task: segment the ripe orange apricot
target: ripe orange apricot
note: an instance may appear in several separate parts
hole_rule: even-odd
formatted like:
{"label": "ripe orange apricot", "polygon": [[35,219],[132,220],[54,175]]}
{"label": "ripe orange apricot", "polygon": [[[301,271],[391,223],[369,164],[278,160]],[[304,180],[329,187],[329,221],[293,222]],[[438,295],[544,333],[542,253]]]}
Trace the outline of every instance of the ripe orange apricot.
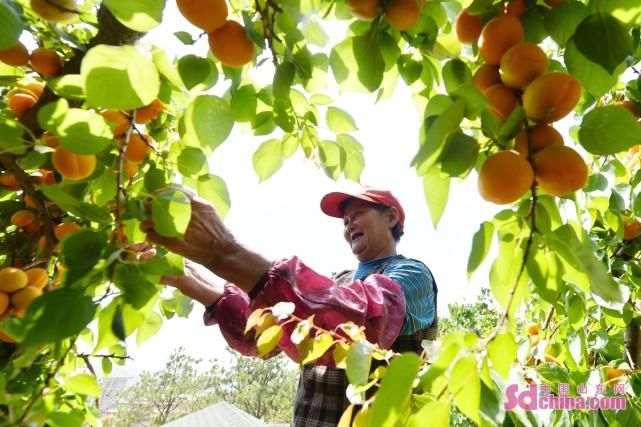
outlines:
{"label": "ripe orange apricot", "polygon": [[586,164],[582,157],[573,149],[564,145],[550,145],[531,156],[533,166],[535,173],[535,178],[538,184],[539,188],[548,194],[555,196],[563,196],[574,192],[583,187],[587,181],[588,175],[588,169]]}
{"label": "ripe orange apricot", "polygon": [[123,166],[124,171],[126,172],[129,177],[129,178],[133,178],[136,174],[138,170],[138,164],[134,162],[130,161],[126,161]]}
{"label": "ripe orange apricot", "polygon": [[38,297],[42,295],[42,290],[35,287],[27,286],[11,294],[11,303],[14,308],[20,310],[25,309]]}
{"label": "ripe orange apricot", "polygon": [[527,325],[527,331],[530,336],[534,336],[539,334],[539,331],[538,324],[533,322]]}
{"label": "ripe orange apricot", "polygon": [[505,5],[505,14],[512,15],[518,17],[522,15],[527,9],[527,5],[524,0],[513,0],[509,3]]}
{"label": "ripe orange apricot", "polygon": [[49,132],[44,132],[40,137],[40,141],[44,144],[46,145],[54,148],[60,145],[60,142],[58,137],[53,134]]}
{"label": "ripe orange apricot", "polygon": [[249,39],[243,26],[235,21],[227,21],[222,27],[212,33],[207,34],[210,48],[215,57],[223,64],[230,67],[241,67],[249,62],[254,58],[255,52],[255,47],[253,42]]}
{"label": "ripe orange apricot", "polygon": [[17,118],[20,118],[36,104],[38,100],[33,94],[30,94],[18,92],[18,93],[9,94],[7,102],[9,109],[15,114]]}
{"label": "ripe orange apricot", "polygon": [[520,43],[507,50],[500,60],[500,67],[501,79],[506,86],[517,89],[523,89],[535,79],[543,74],[547,69],[549,62],[548,58],[544,51],[537,45],[532,43]]}
{"label": "ripe orange apricot", "polygon": [[481,22],[480,15],[470,15],[467,8],[462,10],[456,18],[455,27],[456,34],[459,41],[464,44],[472,44],[479,39],[483,26]]}
{"label": "ripe orange apricot", "polygon": [[5,332],[0,331],[0,341],[3,341],[9,343],[15,343],[16,341],[12,338],[4,333]]}
{"label": "ripe orange apricot", "polygon": [[11,223],[19,228],[23,229],[28,232],[33,232],[37,231],[40,227],[39,221],[37,216],[32,210],[22,209],[24,210],[19,210],[12,214],[10,219]]}
{"label": "ripe orange apricot", "polygon": [[76,7],[75,0],[31,0],[31,8],[40,16],[46,20],[54,22],[64,22],[74,18]]}
{"label": "ripe orange apricot", "polygon": [[[145,160],[151,151],[154,143],[153,139],[148,135],[141,135],[137,133],[132,133],[130,137],[129,142],[125,151],[124,156],[129,162],[140,163]],[[124,137],[118,137],[119,146],[123,145],[125,140]]]}
{"label": "ripe orange apricot", "polygon": [[534,178],[534,174],[531,166],[528,160],[514,151],[509,150],[499,152],[488,157],[481,167],[479,174],[478,188],[480,195],[486,200],[498,204],[506,204],[514,202],[524,195],[531,188]]}
{"label": "ripe orange apricot", "polygon": [[472,83],[478,88],[483,91],[496,84],[501,83],[501,80],[499,71],[499,67],[495,65],[486,64],[482,64],[477,70],[473,76]]}
{"label": "ripe orange apricot", "polygon": [[0,315],[2,315],[8,310],[10,303],[10,298],[8,294],[4,292],[0,292]]}
{"label": "ripe orange apricot", "polygon": [[81,228],[78,224],[70,222],[67,222],[56,225],[53,231],[56,239],[61,240],[65,236],[73,233],[81,229]]}
{"label": "ripe orange apricot", "polygon": [[29,61],[29,53],[26,47],[20,42],[18,42],[13,46],[7,49],[0,52],[0,61],[4,63],[15,67],[28,65]]}
{"label": "ripe orange apricot", "polygon": [[33,182],[37,184],[46,184],[48,185],[56,183],[55,178],[53,171],[45,169],[40,169],[30,174],[30,177]]}
{"label": "ripe orange apricot", "polygon": [[37,98],[41,97],[44,91],[45,85],[39,82],[30,82],[30,83],[23,85],[22,88],[23,88],[30,91],[35,94]]}
{"label": "ripe orange apricot", "polygon": [[361,19],[366,20],[371,20],[377,17],[379,13],[380,7],[379,0],[348,0],[347,4],[352,14]]}
{"label": "ripe orange apricot", "polygon": [[180,12],[190,23],[206,32],[212,32],[220,28],[225,24],[228,14],[227,3],[223,0],[177,0],[177,5]]}
{"label": "ripe orange apricot", "polygon": [[479,44],[479,53],[482,59],[486,62],[493,65],[498,65],[503,55],[508,49],[524,40],[524,30],[522,25],[517,17],[510,15],[500,15],[487,22],[481,33]]}
{"label": "ripe orange apricot", "polygon": [[504,85],[499,83],[487,88],[484,93],[488,101],[488,110],[502,121],[506,120],[518,105],[518,100],[517,96],[513,90]]}
{"label": "ripe orange apricot", "polygon": [[127,131],[129,127],[131,122],[130,117],[120,111],[116,110],[104,110],[100,112],[100,113],[106,121],[111,124],[114,136],[119,136],[124,135]]}
{"label": "ripe orange apricot", "polygon": [[0,291],[8,293],[11,293],[23,288],[27,285],[28,281],[28,277],[25,272],[20,269],[13,267],[6,267],[0,270]]}
{"label": "ripe orange apricot", "polygon": [[633,114],[635,118],[639,119],[639,116],[637,108],[635,103],[629,100],[624,100],[615,103],[616,106],[619,106],[627,110]]}
{"label": "ripe orange apricot", "polygon": [[33,69],[39,73],[46,77],[53,77],[59,74],[62,68],[62,61],[58,53],[51,49],[45,48],[38,48],[30,53],[30,62]]}
{"label": "ripe orange apricot", "polygon": [[0,185],[14,191],[19,189],[21,188],[20,184],[13,173],[7,173],[0,175]]}
{"label": "ripe orange apricot", "polygon": [[88,155],[82,155],[71,152],[60,146],[55,149],[52,157],[52,161],[55,169],[64,177],[71,180],[77,180],[87,178],[94,172],[96,165],[96,156],[92,154]]}
{"label": "ripe orange apricot", "polygon": [[156,118],[161,112],[165,110],[165,106],[159,99],[155,99],[152,103],[144,107],[140,108],[136,110],[136,114],[135,123],[140,124],[147,124]]}
{"label": "ripe orange apricot", "polygon": [[28,277],[28,281],[27,286],[42,289],[45,287],[49,279],[48,273],[45,269],[41,268],[32,268],[25,271],[25,273]]}
{"label": "ripe orange apricot", "polygon": [[625,215],[621,217],[623,224],[623,240],[632,240],[641,235],[641,221],[634,216],[630,215]]}
{"label": "ripe orange apricot", "polygon": [[[553,127],[549,125],[539,125],[529,130],[529,135],[526,129],[522,129],[517,135],[515,139],[515,145],[514,149],[522,155],[528,156],[530,152],[533,154],[549,145],[563,145],[564,143],[562,135]],[[528,143],[529,141],[530,150],[528,150]]]}
{"label": "ripe orange apricot", "polygon": [[390,0],[385,7],[385,17],[386,19],[392,27],[400,31],[404,31],[412,27],[417,22],[420,12],[420,10],[416,0]]}
{"label": "ripe orange apricot", "polygon": [[572,111],[580,99],[581,93],[581,87],[577,80],[572,76],[568,74],[560,72],[551,72],[543,75],[535,79],[525,90],[522,96],[523,106],[527,117],[537,122],[544,123],[548,123],[556,121],[564,117]]}

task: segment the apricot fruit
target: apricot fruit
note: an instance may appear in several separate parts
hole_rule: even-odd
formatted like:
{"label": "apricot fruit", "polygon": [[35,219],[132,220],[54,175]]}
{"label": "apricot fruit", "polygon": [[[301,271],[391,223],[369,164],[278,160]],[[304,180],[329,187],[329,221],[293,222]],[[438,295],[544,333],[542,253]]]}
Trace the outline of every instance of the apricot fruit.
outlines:
{"label": "apricot fruit", "polygon": [[550,123],[561,119],[571,112],[577,104],[581,95],[581,87],[576,79],[568,74],[560,72],[554,72],[541,75],[529,84],[522,95],[523,107],[528,118],[540,123]]}
{"label": "apricot fruit", "polygon": [[493,85],[501,83],[501,79],[499,71],[499,67],[495,65],[486,64],[482,64],[477,70],[474,74],[472,81],[475,86],[482,91],[484,91]]}
{"label": "apricot fruit", "polygon": [[518,98],[514,91],[503,84],[496,84],[486,89],[484,93],[488,102],[488,110],[502,121],[506,120],[518,105]]}
{"label": "apricot fruit", "polygon": [[229,67],[241,67],[249,62],[254,58],[255,52],[255,47],[253,42],[249,39],[243,26],[235,21],[227,21],[222,27],[208,35],[209,46],[214,56],[223,64]]}
{"label": "apricot fruit", "polygon": [[56,239],[60,240],[67,235],[75,232],[81,229],[81,228],[78,224],[70,222],[67,222],[56,225],[53,231]]}
{"label": "apricot fruit", "polygon": [[527,325],[527,333],[531,336],[535,336],[539,334],[539,328],[537,323],[532,322]]}
{"label": "apricot fruit", "polygon": [[379,13],[380,9],[380,5],[379,0],[348,0],[347,4],[352,14],[361,19],[366,20],[371,20],[377,17]]}
{"label": "apricot fruit", "polygon": [[74,153],[67,150],[61,146],[60,146],[55,149],[52,157],[52,161],[55,169],[64,177],[71,180],[79,180],[89,177],[94,172],[96,165],[96,156],[92,154],[88,155],[83,155]]}
{"label": "apricot fruit", "polygon": [[34,95],[22,92],[15,92],[12,94],[8,95],[7,104],[10,110],[14,113],[17,118],[23,117],[26,112],[30,110],[34,107],[38,100]]}
{"label": "apricot fruit", "polygon": [[40,141],[44,144],[53,148],[54,148],[60,145],[60,142],[58,137],[49,132],[44,132],[40,137]]}
{"label": "apricot fruit", "polygon": [[515,45],[523,42],[524,38],[524,29],[518,18],[512,15],[501,15],[493,18],[485,24],[482,30],[479,42],[479,53],[481,58],[487,63],[494,65],[500,64],[501,58],[508,49]]}
{"label": "apricot fruit", "polygon": [[30,91],[35,94],[37,98],[41,97],[44,91],[45,87],[45,85],[39,82],[31,82],[21,86],[22,88]]}
{"label": "apricot fruit", "polygon": [[622,216],[623,228],[624,226],[623,232],[623,240],[632,240],[641,235],[641,221],[637,218],[633,216]]}
{"label": "apricot fruit", "polygon": [[131,121],[130,117],[123,113],[117,110],[104,110],[100,112],[100,113],[107,122],[112,126],[112,130],[115,137],[120,136],[125,134],[131,125]]}
{"label": "apricot fruit", "polygon": [[533,166],[535,173],[535,178],[540,189],[546,193],[555,196],[562,196],[570,194],[578,190],[584,186],[587,181],[588,175],[588,169],[586,164],[582,157],[573,149],[564,145],[549,145],[531,156]]}
{"label": "apricot fruit", "polygon": [[629,100],[625,100],[617,102],[614,105],[621,107],[627,110],[631,113],[632,113],[635,118],[638,119],[639,117],[638,111],[636,106],[635,103]]}
{"label": "apricot fruit", "polygon": [[8,293],[12,293],[27,286],[28,281],[28,277],[25,272],[20,269],[13,267],[6,267],[0,270],[0,291]]}
{"label": "apricot fruit", "polygon": [[455,22],[455,30],[458,40],[463,44],[472,44],[478,40],[481,34],[483,27],[481,20],[480,15],[470,15],[467,8],[462,10],[458,15]]}
{"label": "apricot fruit", "polygon": [[485,200],[498,204],[506,204],[514,202],[524,195],[532,186],[534,179],[533,170],[528,160],[515,151],[508,150],[499,152],[488,157],[481,167],[479,173],[478,189],[480,194]]}
{"label": "apricot fruit", "polygon": [[25,271],[25,273],[28,277],[28,281],[27,286],[42,289],[45,287],[49,279],[48,273],[45,269],[41,268],[32,268]]}
{"label": "apricot fruit", "polygon": [[34,287],[27,286],[11,294],[11,303],[14,308],[19,310],[21,309],[25,309],[38,297],[42,295],[42,290],[38,288]]}
{"label": "apricot fruit", "polygon": [[17,227],[23,229],[28,232],[33,232],[37,231],[40,227],[39,221],[37,215],[31,210],[24,209],[14,212],[10,219],[11,223]]}
{"label": "apricot fruit", "polygon": [[[132,133],[125,151],[124,156],[129,162],[140,163],[145,160],[152,150],[154,142],[150,136],[146,135],[141,135],[137,133]],[[122,147],[125,141],[125,137],[120,137],[118,140],[119,146]]]}
{"label": "apricot fruit", "polygon": [[519,17],[527,10],[527,5],[524,0],[513,0],[509,3],[505,5],[505,14],[514,16]]}
{"label": "apricot fruit", "polygon": [[206,32],[212,32],[222,27],[226,22],[228,14],[228,9],[225,0],[177,0],[177,5],[180,12],[190,23]]}
{"label": "apricot fruit", "polygon": [[41,17],[46,20],[54,22],[64,22],[73,18],[76,12],[74,12],[76,7],[75,0],[31,0],[31,8]]}
{"label": "apricot fruit", "polygon": [[19,189],[21,188],[20,184],[13,173],[7,173],[0,175],[0,185],[1,185],[6,188],[14,191]]}
{"label": "apricot fruit", "polygon": [[3,315],[8,309],[10,305],[10,298],[8,294],[4,292],[0,292],[0,315]]}
{"label": "apricot fruit", "polygon": [[420,12],[420,10],[416,0],[390,0],[385,7],[385,18],[391,26],[399,31],[404,31],[409,29],[417,22]]}
{"label": "apricot fruit", "polygon": [[155,99],[151,104],[136,110],[135,123],[140,124],[148,124],[153,120],[157,118],[160,113],[166,109],[164,105],[159,99]]}
{"label": "apricot fruit", "polygon": [[62,61],[58,53],[53,50],[46,48],[38,48],[30,53],[30,61],[32,69],[35,71],[46,77],[54,77],[58,75],[62,68]]}
{"label": "apricot fruit", "polygon": [[[515,145],[514,149],[522,155],[527,156],[535,153],[549,145],[564,145],[563,137],[555,128],[549,125],[540,125],[529,129],[529,133],[526,129],[522,129],[517,135],[515,139]],[[528,143],[530,148],[528,151]]]}
{"label": "apricot fruit", "polygon": [[517,89],[523,89],[538,77],[546,72],[549,62],[547,55],[538,45],[530,43],[520,43],[507,50],[500,60],[500,73],[502,81],[506,86]]}
{"label": "apricot fruit", "polygon": [[0,61],[4,63],[15,67],[28,65],[29,61],[29,53],[25,46],[20,42],[18,42],[12,47],[2,51],[0,51]]}

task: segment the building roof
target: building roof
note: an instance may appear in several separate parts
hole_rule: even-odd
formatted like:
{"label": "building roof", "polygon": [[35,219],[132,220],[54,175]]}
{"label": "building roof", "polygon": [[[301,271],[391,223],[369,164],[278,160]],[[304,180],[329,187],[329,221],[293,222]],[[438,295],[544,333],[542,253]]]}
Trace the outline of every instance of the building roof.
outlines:
{"label": "building roof", "polygon": [[224,401],[220,401],[216,403],[198,411],[172,421],[164,425],[164,427],[268,427],[264,422],[246,413],[232,405]]}

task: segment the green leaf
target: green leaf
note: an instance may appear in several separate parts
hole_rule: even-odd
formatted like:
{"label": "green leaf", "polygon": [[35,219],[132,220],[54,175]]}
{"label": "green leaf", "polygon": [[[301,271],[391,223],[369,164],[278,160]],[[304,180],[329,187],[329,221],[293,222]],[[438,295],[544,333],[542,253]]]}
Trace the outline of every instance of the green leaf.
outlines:
{"label": "green leaf", "polygon": [[420,78],[423,71],[423,67],[422,63],[416,60],[409,54],[404,54],[399,57],[397,64],[399,73],[407,85],[410,85]]}
{"label": "green leaf", "polygon": [[501,332],[495,336],[495,338],[487,345],[488,355],[492,363],[493,368],[505,379],[508,379],[510,369],[516,358],[517,354],[517,344],[513,335],[509,332]]}
{"label": "green leaf", "polygon": [[326,351],[330,349],[334,343],[333,337],[329,333],[322,332],[314,337],[306,340],[301,353],[303,357],[299,364],[302,366],[312,363],[324,355]]}
{"label": "green leaf", "polygon": [[143,342],[157,334],[157,332],[161,329],[163,321],[162,317],[156,312],[151,312],[147,317],[142,325],[138,329],[136,339],[136,343],[139,347]]}
{"label": "green leaf", "polygon": [[118,341],[123,341],[126,339],[127,335],[125,328],[124,318],[122,311],[122,305],[120,304],[115,307],[115,311],[111,320],[110,331],[111,329],[112,334],[116,337]]}
{"label": "green leaf", "polygon": [[321,47],[325,46],[329,40],[328,36],[323,29],[323,28],[318,22],[314,21],[310,21],[305,25],[303,26],[302,31],[307,43],[315,45]]}
{"label": "green leaf", "polygon": [[382,50],[377,38],[366,35],[353,38],[353,53],[358,69],[357,73],[358,79],[364,87],[371,92],[377,90],[380,86],[383,80],[383,74],[385,70],[385,61],[381,54]]}
{"label": "green leaf", "polygon": [[580,272],[584,272],[587,275],[593,294],[600,297],[602,301],[596,300],[603,306],[617,310],[621,310],[627,298],[627,288],[618,284],[608,272],[604,264],[597,259],[590,246],[580,240],[571,226],[566,224],[558,228],[552,233],[546,236],[548,244],[564,260]]}
{"label": "green leaf", "polygon": [[281,167],[283,162],[282,145],[280,140],[276,139],[271,139],[261,144],[254,154],[252,160],[255,171],[261,182],[269,178]]}
{"label": "green leaf", "polygon": [[441,168],[442,171],[452,177],[456,177],[464,175],[474,166],[478,157],[479,149],[479,145],[476,139],[461,132],[453,132],[447,139],[440,158]]}
{"label": "green leaf", "polygon": [[91,298],[83,293],[83,289],[65,288],[59,288],[48,292],[39,297],[29,306],[21,328],[23,337],[22,344],[26,346],[37,346],[42,344],[58,342],[81,332],[93,319],[96,307]]}
{"label": "green leaf", "polygon": [[481,398],[480,389],[480,379],[475,356],[468,356],[459,359],[452,369],[448,386],[450,393],[454,395],[454,401],[461,412],[470,418],[476,423],[480,423],[480,402]]}
{"label": "green leaf", "polygon": [[255,88],[251,85],[244,85],[235,90],[231,95],[230,106],[236,121],[241,122],[251,122],[256,115],[257,99]]}
{"label": "green leaf", "polygon": [[185,45],[191,45],[195,43],[195,41],[191,35],[190,33],[183,31],[177,31],[179,32],[174,32],[174,36],[182,43]]}
{"label": "green leaf", "polygon": [[67,74],[60,77],[48,80],[47,85],[54,93],[65,98],[76,99],[84,99],[84,83],[81,74]]}
{"label": "green leaf", "polygon": [[429,419],[429,423],[430,427],[448,427],[450,424],[450,414],[451,406],[449,402],[433,401],[421,406],[418,412],[414,413],[408,420],[407,427],[422,427],[425,425],[425,421]]}
{"label": "green leaf", "polygon": [[110,127],[102,116],[92,111],[85,110],[81,109],[71,108],[58,120],[44,128],[53,133],[59,137],[60,142],[63,147],[72,152],[85,155],[90,154],[95,154],[114,144],[113,139],[113,134]]}
{"label": "green leaf", "polygon": [[178,61],[177,68],[181,78],[186,88],[190,90],[199,85],[202,85],[203,89],[211,88],[216,82],[218,78],[218,71],[214,63],[207,59],[191,54],[181,57]]}
{"label": "green leaf", "polygon": [[162,236],[167,237],[183,237],[191,218],[191,203],[188,197],[182,191],[164,190],[156,193],[152,201],[152,217],[155,231]]}
{"label": "green leaf", "polygon": [[23,127],[15,120],[6,117],[4,118],[0,118],[0,152],[15,154],[22,154],[26,151],[27,147],[26,141],[23,139],[24,131]]}
{"label": "green leaf", "polygon": [[288,99],[289,97],[290,90],[296,74],[295,66],[290,62],[282,62],[277,67],[274,74],[272,86],[273,95],[275,99]]}
{"label": "green leaf", "polygon": [[340,146],[332,141],[321,141],[319,144],[319,155],[323,169],[328,176],[335,181],[337,180],[341,172],[347,156]]}
{"label": "green leaf", "polygon": [[488,103],[487,99],[481,90],[471,83],[464,83],[449,93],[453,100],[460,100],[464,102],[466,106],[465,113],[465,117],[473,120],[480,116],[486,109]]}
{"label": "green leaf", "polygon": [[472,74],[466,63],[459,59],[455,58],[446,62],[443,66],[443,79],[447,93],[450,93],[462,85],[472,81]]}
{"label": "green leaf", "polygon": [[572,328],[576,330],[582,328],[585,323],[585,318],[586,312],[585,303],[580,295],[574,294],[570,299],[567,305],[567,317],[569,324]]}
{"label": "green leaf", "polygon": [[102,358],[101,366],[104,374],[107,375],[111,374],[113,366],[111,360],[108,358]]}
{"label": "green leaf", "polygon": [[[152,51],[152,60],[162,77],[163,77],[175,88],[180,88],[183,84],[180,76],[175,65],[168,60],[165,50],[157,46],[152,46],[151,53]],[[159,96],[159,98],[165,99],[163,91],[163,87],[169,87],[163,82]]]}
{"label": "green leaf", "polygon": [[209,201],[214,207],[218,215],[219,215],[223,220],[229,210],[231,204],[230,197],[225,181],[218,176],[210,174],[206,175],[200,176],[198,180],[197,189],[199,195]]}
{"label": "green leaf", "polygon": [[88,50],[82,61],[81,70],[88,104],[93,107],[130,110],[148,105],[157,97],[160,87],[160,82],[158,72],[153,63],[131,46],[117,46],[99,45]]}
{"label": "green leaf", "polygon": [[371,344],[363,339],[352,343],[348,351],[346,361],[346,374],[350,384],[357,385],[367,384],[372,358],[373,349]]}
{"label": "green leaf", "polygon": [[285,160],[295,154],[298,148],[299,144],[298,137],[292,134],[285,134],[281,140],[282,146],[283,159]]}
{"label": "green leaf", "polygon": [[608,73],[602,66],[591,61],[582,54],[576,46],[572,38],[568,42],[565,50],[564,59],[568,71],[579,80],[581,84],[592,96],[596,98],[600,97],[616,85],[618,80],[617,76],[625,70],[625,63],[616,69],[614,74]]}
{"label": "green leaf", "polygon": [[545,27],[549,34],[560,47],[564,46],[575,32],[580,23],[590,14],[588,7],[579,1],[571,0],[560,2],[557,6],[553,7],[545,17]]}
{"label": "green leaf", "polygon": [[595,108],[584,116],[579,131],[579,140],[581,144],[588,152],[598,155],[604,155],[613,154],[627,150],[634,145],[638,144],[641,139],[641,128],[633,115],[621,107],[610,105],[607,106]]}
{"label": "green leaf", "polygon": [[138,0],[133,2],[126,0],[105,0],[104,4],[121,23],[132,30],[139,32],[146,32],[154,28],[160,24],[162,20],[163,11],[165,6],[165,0]]}
{"label": "green leaf", "polygon": [[185,147],[178,156],[177,161],[178,170],[182,175],[189,176],[198,175],[207,164],[207,159],[204,153],[199,148],[193,147]]}
{"label": "green leaf", "polygon": [[641,18],[641,4],[636,0],[615,0],[611,1],[603,0],[599,0],[590,2],[590,7],[595,10],[605,13],[610,13],[615,17],[623,22],[623,23],[632,25],[638,22],[639,18]]}
{"label": "green leaf", "polygon": [[524,253],[522,248],[517,246],[517,242],[522,243],[512,235],[511,239],[504,238],[499,244],[499,254],[492,266],[490,272],[490,284],[493,294],[497,301],[504,309],[508,309],[508,304],[511,302],[508,315],[512,317],[520,307],[523,301],[527,288],[528,277],[525,270],[519,275],[523,261]]}
{"label": "green leaf", "polygon": [[18,41],[23,28],[22,22],[16,10],[4,0],[0,1],[0,51],[9,49],[15,45]]}
{"label": "green leaf", "polygon": [[486,221],[481,224],[478,231],[474,234],[473,238],[471,251],[468,260],[467,268],[468,280],[480,265],[486,257],[489,251],[491,245],[492,237],[494,233],[494,225],[490,222]]}
{"label": "green leaf", "polygon": [[65,378],[65,389],[70,392],[75,394],[86,395],[97,397],[100,397],[100,388],[95,377],[89,374],[79,374],[74,376]]}
{"label": "green leaf", "polygon": [[442,173],[439,167],[433,167],[423,177],[423,184],[424,194],[430,213],[432,219],[432,223],[435,229],[436,228],[446,208],[449,195],[450,181],[450,177]]}
{"label": "green leaf", "polygon": [[331,107],[331,106],[327,108],[326,119],[329,129],[333,132],[338,134],[343,133],[347,133],[358,130],[355,122],[351,115],[345,111],[336,107]]}
{"label": "green leaf", "polygon": [[61,257],[63,264],[71,270],[80,271],[88,271],[94,268],[100,259],[107,243],[107,233],[87,229],[81,229],[63,238],[61,245]]}
{"label": "green leaf", "polygon": [[234,116],[227,102],[217,96],[209,95],[201,95],[196,97],[187,110],[185,114],[185,128],[188,135],[196,138],[202,148],[206,148],[213,150],[227,139],[233,127],[234,121]]}
{"label": "green leaf", "polygon": [[434,164],[440,156],[444,145],[445,138],[452,132],[458,128],[464,116],[465,102],[458,100],[450,104],[441,115],[439,115],[429,127],[424,130],[425,134],[424,141],[418,152],[412,161],[411,166],[417,167],[417,173],[421,175],[425,174]]}
{"label": "green leaf", "polygon": [[563,266],[555,253],[548,248],[533,248],[533,256],[528,260],[527,265],[528,273],[535,287],[534,291],[545,301],[551,303],[555,303],[559,294],[565,289],[566,285],[563,279]]}
{"label": "green leaf", "polygon": [[152,297],[154,297],[158,292],[154,283],[150,282],[147,277],[143,274],[137,266],[128,264],[117,264],[114,269],[113,280],[114,285],[120,290],[125,302],[132,305],[134,308],[139,309],[146,305]]}
{"label": "green leaf", "polygon": [[372,427],[393,427],[401,420],[407,411],[413,385],[415,379],[421,365],[421,360],[417,354],[413,353],[405,353],[398,357],[393,358],[383,377],[380,389],[376,392],[376,398],[372,406]]}
{"label": "green leaf", "polygon": [[356,139],[349,135],[345,134],[342,134],[337,136],[336,142],[345,154],[345,164],[343,168],[343,173],[346,178],[356,182],[360,182],[360,177],[365,165],[365,161],[363,153],[363,147]]}
{"label": "green leaf", "polygon": [[579,51],[588,59],[603,66],[610,73],[614,73],[615,69],[633,52],[633,41],[631,36],[621,21],[611,15],[602,13],[596,13],[588,17],[581,22],[577,28],[574,35],[574,41]]}
{"label": "green leaf", "polygon": [[[54,412],[47,415],[49,422],[55,427],[82,427],[84,423],[85,419],[84,415],[82,413],[74,412]],[[109,360],[107,359],[103,358],[103,360]]]}
{"label": "green leaf", "polygon": [[263,357],[267,355],[276,348],[283,334],[283,328],[279,325],[275,325],[270,327],[261,334],[257,341],[258,357]]}

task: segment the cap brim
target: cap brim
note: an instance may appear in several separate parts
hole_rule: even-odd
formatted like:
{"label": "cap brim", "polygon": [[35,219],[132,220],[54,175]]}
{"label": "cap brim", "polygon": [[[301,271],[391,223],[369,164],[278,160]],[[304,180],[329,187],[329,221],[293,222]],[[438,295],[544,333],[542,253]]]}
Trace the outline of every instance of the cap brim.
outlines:
{"label": "cap brim", "polygon": [[378,203],[377,201],[366,196],[339,192],[333,192],[327,194],[321,199],[320,206],[321,209],[326,215],[339,218],[343,218],[343,211],[341,208],[344,202],[350,199],[357,199],[372,203]]}

